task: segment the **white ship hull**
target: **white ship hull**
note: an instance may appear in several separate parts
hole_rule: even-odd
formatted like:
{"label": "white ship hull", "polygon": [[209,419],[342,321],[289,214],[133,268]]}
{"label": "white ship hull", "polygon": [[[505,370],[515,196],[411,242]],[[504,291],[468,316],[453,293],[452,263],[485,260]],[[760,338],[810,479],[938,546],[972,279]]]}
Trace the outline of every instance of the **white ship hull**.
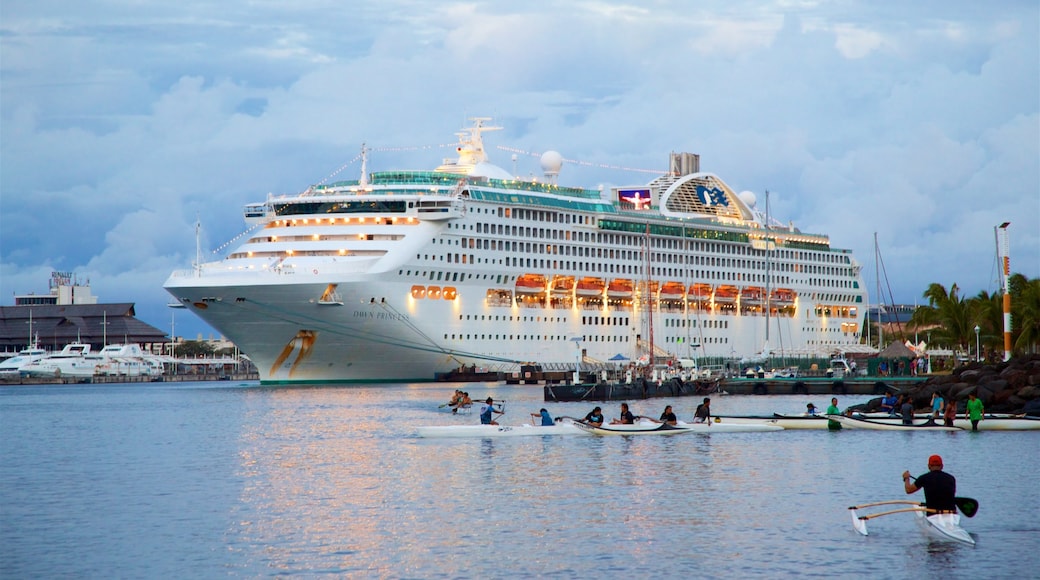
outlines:
{"label": "white ship hull", "polygon": [[[375,175],[382,183],[351,182],[247,207],[247,220],[262,227],[226,258],[173,273],[164,286],[181,303],[231,340],[256,364],[263,382],[330,382],[429,381],[437,374],[472,365],[505,370],[527,363],[573,367],[581,349],[586,360],[608,361],[620,354],[631,361],[653,352],[655,358],[728,357],[759,353],[767,342],[766,301],[730,299],[733,292],[746,288],[782,288],[784,297],[770,308],[769,332],[791,352],[827,353],[858,342],[859,306],[867,303],[858,265],[847,251],[831,250],[825,237],[776,228],[771,252],[764,249],[761,219],[719,180],[708,174],[660,178],[651,189],[658,205],[669,209],[639,211],[599,197],[597,192],[479,177],[461,156],[459,165],[431,171]],[[615,295],[611,280],[621,280],[633,288],[631,297]],[[676,286],[690,288],[699,283],[698,293],[676,294]],[[702,295],[704,286],[716,289],[717,302]],[[717,199],[705,206],[706,187]]]}

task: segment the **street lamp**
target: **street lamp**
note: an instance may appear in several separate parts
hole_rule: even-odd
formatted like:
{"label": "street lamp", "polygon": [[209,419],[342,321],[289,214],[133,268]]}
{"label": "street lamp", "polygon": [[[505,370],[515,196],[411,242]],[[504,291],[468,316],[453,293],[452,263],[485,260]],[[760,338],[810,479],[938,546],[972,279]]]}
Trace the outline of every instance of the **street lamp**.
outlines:
{"label": "street lamp", "polygon": [[980,341],[979,336],[980,328],[977,324],[974,329],[976,336],[976,356],[977,362],[981,362]]}

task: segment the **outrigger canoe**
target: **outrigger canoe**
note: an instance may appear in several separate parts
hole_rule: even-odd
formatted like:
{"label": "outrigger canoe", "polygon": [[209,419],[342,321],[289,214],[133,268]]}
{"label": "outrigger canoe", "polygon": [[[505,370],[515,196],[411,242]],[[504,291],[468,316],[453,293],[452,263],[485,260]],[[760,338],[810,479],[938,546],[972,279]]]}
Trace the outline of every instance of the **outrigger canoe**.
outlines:
{"label": "outrigger canoe", "polygon": [[562,421],[550,426],[539,426],[528,424],[514,425],[462,425],[440,426],[425,426],[417,428],[417,433],[420,437],[431,438],[503,437],[528,436],[572,435],[587,435],[587,432],[575,426],[574,422]]}
{"label": "outrigger canoe", "polygon": [[[963,543],[974,546],[975,542],[974,538],[960,526],[960,515],[955,513],[935,513],[928,509],[922,504],[913,501],[897,500],[878,502],[849,507],[854,529],[864,536],[868,535],[866,521],[874,518],[899,513],[914,513],[917,524],[931,536],[940,539]],[[954,499],[966,517],[973,517],[977,511],[979,505],[974,499],[958,497]],[[870,507],[902,504],[912,506],[863,516],[858,515],[855,510]]]}
{"label": "outrigger canoe", "polygon": [[910,431],[964,431],[959,427],[948,427],[940,423],[922,423],[910,425],[906,425],[902,424],[901,420],[892,422],[839,415],[826,415],[825,417],[839,422],[843,428],[866,430],[887,430]]}
{"label": "outrigger canoe", "polygon": [[827,418],[821,415],[809,415],[805,414],[793,415],[783,415],[774,413],[773,415],[725,416],[716,416],[714,425],[724,424],[749,425],[773,425],[778,426],[785,430],[818,429],[827,429]]}
{"label": "outrigger canoe", "polygon": [[688,423],[680,421],[673,425],[646,420],[642,420],[634,424],[605,424],[599,427],[579,421],[574,422],[576,426],[596,435],[670,435],[693,432],[706,434],[717,433],[748,432],[767,432],[784,430],[779,425],[763,423],[727,423],[723,422],[701,423]]}
{"label": "outrigger canoe", "polygon": [[[979,430],[1017,431],[1022,430],[1040,430],[1040,417],[1033,417],[1022,415],[990,415],[985,415],[978,425]],[[876,422],[902,425],[901,417],[896,416],[873,414],[854,414],[853,418],[870,420]],[[971,421],[966,419],[958,418],[954,420],[954,427],[966,430],[971,430]],[[919,425],[927,422],[932,417],[928,415],[915,415],[914,424]],[[935,423],[943,424],[943,418],[933,419]]]}

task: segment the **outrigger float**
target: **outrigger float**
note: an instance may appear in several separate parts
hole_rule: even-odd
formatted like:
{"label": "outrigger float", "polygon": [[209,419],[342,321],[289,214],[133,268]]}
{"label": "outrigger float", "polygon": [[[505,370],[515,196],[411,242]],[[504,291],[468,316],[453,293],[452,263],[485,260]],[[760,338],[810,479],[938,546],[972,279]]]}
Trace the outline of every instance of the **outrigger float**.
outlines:
{"label": "outrigger float", "polygon": [[[962,543],[974,546],[975,542],[974,538],[960,526],[960,515],[956,513],[939,513],[927,508],[924,504],[907,500],[892,500],[865,504],[849,507],[854,529],[862,535],[868,536],[867,521],[878,517],[900,513],[913,513],[916,521],[928,534],[935,538]],[[962,515],[973,518],[978,509],[978,502],[972,498],[956,497],[955,502]],[[886,505],[906,505],[911,507],[900,508],[862,516],[857,514],[857,510],[865,508]]]}

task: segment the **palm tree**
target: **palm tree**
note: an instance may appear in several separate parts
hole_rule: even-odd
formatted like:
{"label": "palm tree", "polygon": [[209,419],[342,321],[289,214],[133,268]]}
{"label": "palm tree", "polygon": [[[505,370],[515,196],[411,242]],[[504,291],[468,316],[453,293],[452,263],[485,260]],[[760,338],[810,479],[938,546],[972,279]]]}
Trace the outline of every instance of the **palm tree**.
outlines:
{"label": "palm tree", "polygon": [[975,297],[968,300],[969,309],[972,313],[972,317],[980,328],[980,337],[981,345],[991,352],[1003,352],[1003,293],[995,293],[990,295],[987,291],[983,290]]}
{"label": "palm tree", "polygon": [[931,330],[932,340],[939,344],[957,347],[965,352],[974,337],[974,319],[970,304],[958,295],[959,289],[955,283],[948,290],[940,284],[932,282],[922,296],[928,299],[928,305],[917,307],[911,318],[911,322],[919,327],[935,327]]}
{"label": "palm tree", "polygon": [[1020,274],[1014,274],[1010,280],[1012,299],[1013,345],[1017,352],[1036,353],[1040,344],[1040,278],[1029,280]]}

